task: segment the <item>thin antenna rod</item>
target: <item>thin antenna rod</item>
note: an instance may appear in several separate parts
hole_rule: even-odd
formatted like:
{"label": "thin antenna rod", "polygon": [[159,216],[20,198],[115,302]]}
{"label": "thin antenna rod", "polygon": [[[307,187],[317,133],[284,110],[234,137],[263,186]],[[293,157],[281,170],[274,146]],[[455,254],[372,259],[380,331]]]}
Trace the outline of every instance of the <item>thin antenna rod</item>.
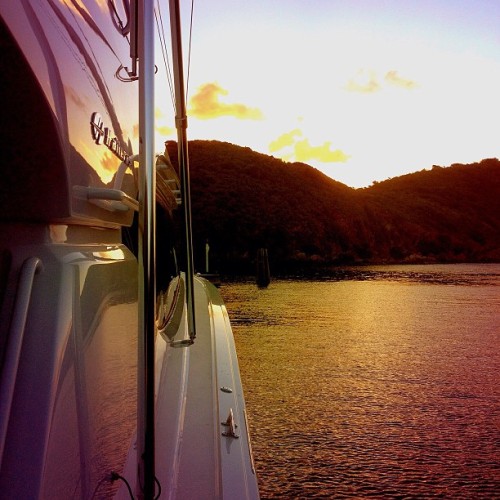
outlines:
{"label": "thin antenna rod", "polygon": [[139,46],[139,151],[140,158],[139,175],[139,339],[138,408],[138,424],[137,447],[139,470],[137,496],[146,499],[154,499],[155,481],[155,382],[154,378],[155,358],[154,344],[155,340],[156,287],[155,280],[156,261],[155,240],[156,225],[155,196],[156,187],[154,145],[154,75],[155,71],[154,58],[154,0],[141,0],[139,4],[138,42]]}
{"label": "thin antenna rod", "polygon": [[178,137],[178,155],[181,177],[182,200],[184,205],[184,211],[186,238],[186,287],[189,334],[192,342],[196,336],[194,304],[193,252],[191,218],[191,207],[187,129],[187,120],[182,57],[182,47],[180,21],[180,10],[178,0],[169,0],[169,5],[171,26],[172,48],[174,81],[175,95],[176,125]]}

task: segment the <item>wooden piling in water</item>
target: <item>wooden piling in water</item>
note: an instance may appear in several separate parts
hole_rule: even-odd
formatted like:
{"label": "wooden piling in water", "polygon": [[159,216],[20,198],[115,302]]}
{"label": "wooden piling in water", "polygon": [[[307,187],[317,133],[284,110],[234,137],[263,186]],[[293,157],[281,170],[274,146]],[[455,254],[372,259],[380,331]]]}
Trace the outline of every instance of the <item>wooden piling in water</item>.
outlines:
{"label": "wooden piling in water", "polygon": [[257,266],[256,273],[257,271],[256,280],[257,284],[259,288],[265,288],[269,285],[270,281],[270,272],[267,248],[259,248],[257,252]]}

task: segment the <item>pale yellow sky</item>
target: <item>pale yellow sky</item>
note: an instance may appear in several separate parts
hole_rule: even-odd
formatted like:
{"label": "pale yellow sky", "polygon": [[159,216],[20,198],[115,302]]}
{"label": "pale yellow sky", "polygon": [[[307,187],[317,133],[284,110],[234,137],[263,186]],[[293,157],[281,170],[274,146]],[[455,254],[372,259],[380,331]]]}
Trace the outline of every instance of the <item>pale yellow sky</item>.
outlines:
{"label": "pale yellow sky", "polygon": [[[500,36],[500,2],[487,1],[421,0],[343,2],[335,0],[311,3],[294,0],[267,2],[221,0],[210,5],[195,5],[188,103],[189,122],[188,135],[189,139],[216,139],[240,145],[290,161],[304,161],[345,184],[358,187],[439,164],[445,166],[457,162],[471,162],[500,155]],[[173,132],[173,119],[165,112],[157,125]],[[188,19],[185,15],[184,34],[188,34]]]}

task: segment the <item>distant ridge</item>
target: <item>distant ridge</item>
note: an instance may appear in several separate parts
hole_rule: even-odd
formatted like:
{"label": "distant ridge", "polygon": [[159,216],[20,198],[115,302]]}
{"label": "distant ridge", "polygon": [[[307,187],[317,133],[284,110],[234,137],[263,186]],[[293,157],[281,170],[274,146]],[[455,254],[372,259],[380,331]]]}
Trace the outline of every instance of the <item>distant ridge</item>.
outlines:
{"label": "distant ridge", "polygon": [[[332,179],[304,163],[289,163],[239,146],[217,141],[191,141],[189,145],[191,173],[195,264],[202,268],[205,242],[209,241],[213,265],[222,273],[252,273],[257,248],[267,248],[272,272],[284,274],[318,271],[328,266],[379,263],[481,262],[500,262],[500,160],[491,158],[469,165],[455,164],[447,168],[437,167],[377,183],[368,188],[354,189]],[[168,151],[175,165],[177,156],[175,142],[168,142]]]}

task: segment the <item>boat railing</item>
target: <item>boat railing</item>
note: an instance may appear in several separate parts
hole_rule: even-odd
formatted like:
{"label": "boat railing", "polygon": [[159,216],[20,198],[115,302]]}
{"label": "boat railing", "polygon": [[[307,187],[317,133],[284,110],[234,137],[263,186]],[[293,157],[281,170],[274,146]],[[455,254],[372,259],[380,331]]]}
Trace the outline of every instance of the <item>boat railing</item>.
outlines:
{"label": "boat railing", "polygon": [[171,285],[166,293],[161,293],[159,299],[159,305],[157,317],[157,323],[158,333],[168,342],[172,341],[179,329],[184,308],[185,298],[185,290],[184,279],[179,275]]}
{"label": "boat railing", "polygon": [[96,187],[74,186],[73,191],[76,196],[82,199],[85,199],[103,209],[110,211],[127,211],[131,210],[135,211],[139,211],[139,202],[119,189]]}
{"label": "boat railing", "polygon": [[182,203],[180,180],[168,156],[168,152],[166,151],[162,154],[157,156],[156,161],[156,179],[157,183],[156,190],[156,195],[159,202],[169,211],[173,210]]}
{"label": "boat railing", "polygon": [[2,462],[10,415],[11,406],[14,394],[15,386],[23,342],[25,329],[31,298],[35,275],[42,269],[42,261],[36,257],[30,257],[23,262],[21,269],[10,328],[9,329],[5,360],[2,370],[0,385],[0,414],[2,417],[0,420],[0,467]]}

